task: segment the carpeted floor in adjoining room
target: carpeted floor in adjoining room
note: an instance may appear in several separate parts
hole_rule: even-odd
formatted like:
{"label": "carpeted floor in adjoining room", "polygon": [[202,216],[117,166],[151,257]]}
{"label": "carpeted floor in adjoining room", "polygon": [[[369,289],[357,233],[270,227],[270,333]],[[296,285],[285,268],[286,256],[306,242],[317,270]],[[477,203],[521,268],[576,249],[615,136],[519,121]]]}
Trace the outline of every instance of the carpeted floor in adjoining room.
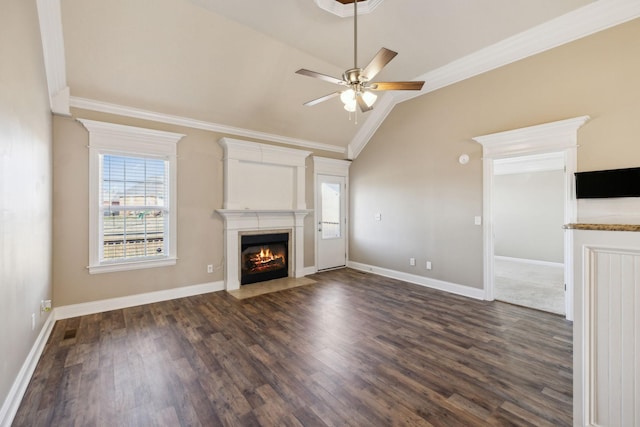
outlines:
{"label": "carpeted floor in adjoining room", "polygon": [[507,260],[496,258],[495,263],[494,295],[497,300],[532,308],[552,313],[565,315],[564,277],[564,271],[562,266],[539,265],[523,262]]}

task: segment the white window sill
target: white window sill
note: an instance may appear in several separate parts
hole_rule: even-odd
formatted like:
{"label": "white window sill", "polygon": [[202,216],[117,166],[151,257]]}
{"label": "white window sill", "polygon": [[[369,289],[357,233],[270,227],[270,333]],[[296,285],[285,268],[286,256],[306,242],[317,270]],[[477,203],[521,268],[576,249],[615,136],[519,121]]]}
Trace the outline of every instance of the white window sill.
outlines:
{"label": "white window sill", "polygon": [[177,258],[173,257],[150,260],[131,261],[114,263],[108,263],[89,266],[87,267],[90,274],[96,274],[113,272],[133,270],[151,268],[169,266],[176,264]]}

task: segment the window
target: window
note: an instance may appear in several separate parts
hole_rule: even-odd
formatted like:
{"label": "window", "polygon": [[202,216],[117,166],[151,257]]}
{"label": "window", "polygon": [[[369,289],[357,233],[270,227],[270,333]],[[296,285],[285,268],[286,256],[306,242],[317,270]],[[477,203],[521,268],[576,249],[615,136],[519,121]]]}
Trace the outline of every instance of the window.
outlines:
{"label": "window", "polygon": [[86,120],[80,120],[89,131],[90,167],[90,197],[89,270],[91,274],[176,264],[176,144],[184,135],[172,133]]}

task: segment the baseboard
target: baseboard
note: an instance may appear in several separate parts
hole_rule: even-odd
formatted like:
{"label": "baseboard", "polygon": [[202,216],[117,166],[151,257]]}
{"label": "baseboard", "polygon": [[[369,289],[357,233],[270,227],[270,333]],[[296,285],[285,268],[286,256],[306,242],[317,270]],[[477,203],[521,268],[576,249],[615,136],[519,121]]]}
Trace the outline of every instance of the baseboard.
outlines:
{"label": "baseboard", "polygon": [[314,274],[318,271],[317,270],[315,266],[310,266],[308,267],[304,267],[302,271],[302,277],[309,275]]}
{"label": "baseboard", "polygon": [[58,307],[54,308],[55,320],[65,319],[80,316],[152,303],[197,295],[224,290],[225,288],[223,281],[213,282],[158,291],[128,296],[89,302]]}
{"label": "baseboard", "polygon": [[51,312],[48,316],[39,334],[21,368],[0,410],[0,427],[10,427],[16,414],[28,385],[54,326],[55,322],[55,315]]}
{"label": "baseboard", "polygon": [[122,297],[64,306],[54,308],[47,318],[40,333],[19,372],[0,410],[0,427],[10,427],[35,369],[50,335],[56,320],[74,317],[157,302],[197,295],[224,290],[224,281],[220,281],[202,284]]}
{"label": "baseboard", "polygon": [[484,300],[484,289],[474,288],[467,286],[411,274],[352,261],[348,261],[347,266],[357,270],[373,273],[378,275],[395,279],[455,294],[475,299]]}
{"label": "baseboard", "polygon": [[513,257],[499,256],[495,255],[493,259],[499,260],[524,263],[528,264],[548,266],[553,267],[564,267],[564,263],[560,263],[547,261],[529,259],[517,258]]}

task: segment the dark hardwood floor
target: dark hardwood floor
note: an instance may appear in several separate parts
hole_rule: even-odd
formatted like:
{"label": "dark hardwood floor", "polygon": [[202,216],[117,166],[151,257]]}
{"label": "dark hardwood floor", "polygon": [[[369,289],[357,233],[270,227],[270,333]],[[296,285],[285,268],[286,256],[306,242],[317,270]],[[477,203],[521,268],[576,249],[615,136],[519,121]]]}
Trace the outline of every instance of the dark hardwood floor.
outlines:
{"label": "dark hardwood floor", "polygon": [[312,276],[318,283],[240,301],[221,292],[58,321],[14,420],[14,426],[357,426],[477,426],[498,425],[569,426],[572,422],[572,324],[559,316],[497,302],[477,301],[345,268]]}

